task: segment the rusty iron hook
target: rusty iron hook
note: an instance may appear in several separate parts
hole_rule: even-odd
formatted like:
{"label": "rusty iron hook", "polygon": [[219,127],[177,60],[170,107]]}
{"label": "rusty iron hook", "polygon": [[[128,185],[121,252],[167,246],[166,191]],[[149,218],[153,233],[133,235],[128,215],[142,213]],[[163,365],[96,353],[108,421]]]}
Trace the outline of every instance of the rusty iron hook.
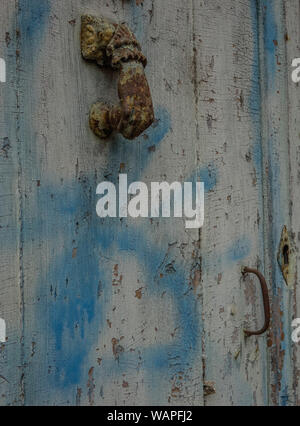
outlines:
{"label": "rusty iron hook", "polygon": [[255,274],[258,278],[260,282],[262,292],[264,309],[265,319],[264,325],[260,330],[254,331],[244,330],[246,337],[248,337],[252,335],[260,335],[264,333],[269,327],[270,323],[270,304],[269,300],[268,289],[265,278],[264,277],[258,270],[244,266],[242,268],[242,274],[244,275],[248,273],[253,274]]}
{"label": "rusty iron hook", "polygon": [[115,130],[120,133],[127,139],[133,139],[137,137],[149,127],[154,122],[154,116],[153,105],[150,90],[144,70],[147,60],[141,51],[140,45],[131,30],[124,24],[116,24],[103,17],[98,18],[88,15],[84,15],[81,19],[81,50],[83,58],[87,60],[94,61],[101,66],[108,66],[114,69],[120,69],[120,75],[118,85],[118,94],[121,101],[112,107],[103,102],[98,102],[93,105],[90,111],[89,124],[94,133],[101,138],[106,138]]}

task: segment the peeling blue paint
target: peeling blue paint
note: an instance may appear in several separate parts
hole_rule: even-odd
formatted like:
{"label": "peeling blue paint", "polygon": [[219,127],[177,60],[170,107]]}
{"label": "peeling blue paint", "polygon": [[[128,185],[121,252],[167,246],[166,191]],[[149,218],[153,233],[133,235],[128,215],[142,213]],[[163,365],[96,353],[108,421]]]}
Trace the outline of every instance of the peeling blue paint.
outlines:
{"label": "peeling blue paint", "polygon": [[[47,322],[55,337],[56,376],[54,385],[61,388],[66,388],[80,382],[85,359],[95,341],[95,337],[105,326],[107,306],[102,301],[111,299],[112,283],[111,271],[106,271],[101,262],[101,255],[112,256],[115,250],[130,252],[143,266],[149,296],[166,292],[165,297],[169,298],[175,308],[177,324],[179,328],[178,335],[172,344],[158,345],[154,347],[139,349],[142,355],[144,368],[150,372],[157,369],[169,368],[169,374],[172,374],[172,369],[169,365],[170,352],[179,358],[180,365],[183,370],[188,366],[194,355],[199,337],[199,324],[196,313],[196,301],[193,292],[189,292],[189,278],[181,265],[175,265],[176,272],[167,274],[165,268],[173,259],[171,254],[166,255],[165,251],[144,238],[151,229],[150,223],[140,231],[125,222],[108,219],[103,226],[94,212],[87,220],[79,220],[85,213],[81,210],[94,211],[95,200],[93,195],[88,203],[81,203],[86,191],[82,185],[74,185],[73,191],[65,192],[60,188],[48,188],[44,186],[39,192],[38,201],[43,216],[43,209],[47,209],[47,217],[60,215],[57,209],[67,203],[72,204],[73,208],[69,214],[63,207],[58,224],[57,235],[65,235],[66,248],[56,257],[49,271],[43,271],[40,277],[40,289],[46,284],[51,295],[48,305]],[[128,352],[121,354],[119,362],[124,366],[139,355]],[[97,294],[99,279],[106,297],[98,301]],[[110,360],[105,360],[105,365],[110,365],[110,369],[118,368],[112,355]],[[72,259],[72,247],[77,247],[76,258]],[[93,179],[89,180],[90,185],[94,186]],[[50,198],[52,193],[56,193],[55,198]],[[37,316],[46,314],[39,311]],[[74,241],[69,240],[73,234]],[[77,211],[75,217],[72,211]]]}

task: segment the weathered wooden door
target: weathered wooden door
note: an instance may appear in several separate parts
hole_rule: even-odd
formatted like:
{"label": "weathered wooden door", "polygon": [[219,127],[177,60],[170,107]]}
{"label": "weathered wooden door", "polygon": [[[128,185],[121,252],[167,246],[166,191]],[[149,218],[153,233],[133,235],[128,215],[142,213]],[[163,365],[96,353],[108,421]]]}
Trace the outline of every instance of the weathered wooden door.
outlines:
{"label": "weathered wooden door", "polygon": [[[0,83],[0,316],[6,323],[6,342],[0,346],[0,400],[2,405],[274,405],[299,403],[299,348],[291,339],[291,321],[299,315],[299,292],[296,288],[300,228],[299,215],[299,108],[300,90],[290,78],[292,58],[300,56],[299,2],[295,0],[246,0],[135,0],[0,0],[0,57],[6,61],[6,82]],[[85,12],[127,22],[135,33],[148,59],[146,71],[155,107],[156,122],[134,142],[115,135],[103,142],[94,135],[88,125],[89,107],[99,98],[116,99],[116,74],[83,61],[80,50],[80,18]],[[127,173],[129,181],[201,181],[205,183],[205,222],[201,230],[185,229],[184,218],[131,219],[100,219],[96,214],[96,185],[106,179],[117,184],[119,173]],[[242,278],[241,265],[255,267],[264,273],[269,285],[272,318],[270,330],[264,335],[244,338],[243,327],[258,327],[264,321],[259,285],[253,277]],[[286,285],[277,260],[277,253],[284,224],[289,232],[290,277]]]}

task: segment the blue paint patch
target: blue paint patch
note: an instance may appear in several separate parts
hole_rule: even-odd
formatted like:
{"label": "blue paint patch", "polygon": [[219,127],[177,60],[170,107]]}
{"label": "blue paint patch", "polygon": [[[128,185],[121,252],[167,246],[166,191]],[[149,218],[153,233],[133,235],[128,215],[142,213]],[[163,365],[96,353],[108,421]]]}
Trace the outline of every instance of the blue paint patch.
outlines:
{"label": "blue paint patch", "polygon": [[152,161],[156,151],[160,144],[171,129],[171,118],[167,109],[162,106],[157,106],[155,109],[155,121],[146,132],[134,141],[135,142],[127,140],[120,135],[116,135],[110,144],[109,163],[109,180],[116,184],[120,170],[120,164],[123,164],[122,172],[128,174],[128,181],[139,181],[143,171],[149,162]]}
{"label": "blue paint patch", "polygon": [[[94,343],[97,339],[99,329],[104,326],[105,308],[104,304],[99,302],[99,288],[109,296],[109,290],[105,286],[108,281],[104,265],[101,259],[101,226],[90,212],[95,212],[95,196],[89,196],[89,185],[95,186],[94,178],[90,180],[85,178],[66,191],[61,187],[51,188],[44,185],[37,191],[37,203],[43,216],[48,217],[49,232],[36,224],[36,232],[41,234],[54,248],[55,240],[51,233],[55,226],[59,241],[61,241],[59,236],[63,236],[64,248],[51,258],[51,264],[48,270],[41,271],[39,289],[46,288],[48,299],[46,313],[44,304],[40,304],[36,317],[38,318],[47,316],[47,322],[49,326],[47,333],[55,338],[55,372],[52,388],[65,388],[80,383],[81,375],[85,366],[84,361]],[[67,204],[71,207],[66,209]]]}
{"label": "blue paint patch", "polygon": [[[143,357],[143,367],[151,375],[154,370],[162,370],[168,368],[168,374],[175,374],[178,368],[178,363],[183,371],[187,368],[195,355],[200,334],[196,301],[193,291],[189,291],[189,273],[181,263],[174,263],[174,272],[169,273],[167,266],[174,261],[172,253],[150,242],[145,236],[151,233],[151,224],[147,221],[141,230],[123,220],[109,219],[101,220],[95,213],[96,197],[93,190],[89,195],[89,188],[96,188],[95,177],[86,177],[78,183],[68,187],[68,192],[61,187],[53,188],[42,185],[37,192],[37,203],[41,217],[48,217],[50,222],[47,227],[48,232],[38,223],[29,223],[31,238],[35,229],[37,233],[43,233],[43,239],[48,241],[49,246],[54,248],[56,239],[52,232],[55,222],[56,232],[64,242],[65,248],[52,258],[50,268],[41,272],[39,288],[48,289],[47,313],[42,302],[35,317],[47,316],[48,331],[55,339],[55,365],[56,371],[53,388],[66,389],[80,382],[86,367],[86,359],[102,331],[106,326],[107,310],[111,308],[109,302],[112,296],[112,271],[108,268],[103,256],[113,258],[115,252],[123,251],[135,257],[143,267],[144,277],[150,297],[164,294],[174,309],[176,322],[179,326],[177,334],[172,343],[162,344],[147,348],[141,348],[134,353],[127,351],[121,353],[117,363],[112,354],[109,359],[103,359],[103,379],[120,368],[124,372],[132,362],[139,363],[139,356]],[[170,353],[179,360],[176,365],[170,367]],[[98,297],[100,282],[102,297]],[[66,209],[64,205],[71,205],[70,210]],[[75,257],[71,256],[75,248]]]}
{"label": "blue paint patch", "polygon": [[[34,51],[41,44],[44,28],[48,22],[48,17],[51,9],[50,0],[19,0],[18,6],[19,10],[18,17],[18,23],[20,31],[21,41],[26,43],[26,47],[32,51]],[[28,60],[32,61],[32,58],[28,58]]]}
{"label": "blue paint patch", "polygon": [[261,6],[263,19],[264,37],[264,49],[266,60],[267,76],[267,85],[271,90],[273,87],[274,79],[277,67],[277,61],[276,54],[278,39],[277,23],[276,22],[274,8],[274,3],[267,0],[261,0]]}
{"label": "blue paint patch", "polygon": [[281,393],[280,397],[281,401],[281,406],[287,406],[289,402],[288,386],[286,385],[284,385],[282,390]]}
{"label": "blue paint patch", "polygon": [[213,165],[209,165],[209,166],[201,168],[199,171],[199,177],[201,182],[204,182],[205,189],[205,193],[206,192],[212,191],[215,187],[217,183],[217,170]]}
{"label": "blue paint patch", "polygon": [[146,137],[147,136],[149,144],[153,144],[156,145],[162,141],[163,139],[171,129],[171,118],[169,113],[167,109],[159,105],[155,110],[155,120],[151,127],[145,132]]}
{"label": "blue paint patch", "polygon": [[262,154],[261,131],[261,101],[260,78],[259,49],[259,26],[257,0],[251,0],[252,29],[253,39],[253,47],[252,70],[252,82],[251,91],[249,99],[249,106],[252,122],[252,129],[254,137],[253,146],[253,159],[259,186],[262,184]]}
{"label": "blue paint patch", "polygon": [[193,174],[193,175],[185,180],[191,182],[195,183],[200,181],[204,183],[205,191],[206,193],[212,191],[215,187],[217,185],[218,171],[214,164],[209,164],[209,165],[201,167],[201,168],[195,170]]}
{"label": "blue paint patch", "polygon": [[131,25],[130,25],[138,41],[143,44],[145,36],[146,36],[144,29],[144,20],[143,5],[137,5],[135,1],[130,2],[130,3]]}
{"label": "blue paint patch", "polygon": [[262,142],[260,137],[259,135],[253,145],[252,152],[253,160],[256,174],[257,182],[260,188],[261,188],[262,182],[262,163],[263,159],[262,146]]}
{"label": "blue paint patch", "polygon": [[243,259],[249,255],[251,250],[251,244],[248,238],[246,237],[242,237],[232,243],[232,244],[227,250],[225,256],[226,260],[232,262],[237,262]]}

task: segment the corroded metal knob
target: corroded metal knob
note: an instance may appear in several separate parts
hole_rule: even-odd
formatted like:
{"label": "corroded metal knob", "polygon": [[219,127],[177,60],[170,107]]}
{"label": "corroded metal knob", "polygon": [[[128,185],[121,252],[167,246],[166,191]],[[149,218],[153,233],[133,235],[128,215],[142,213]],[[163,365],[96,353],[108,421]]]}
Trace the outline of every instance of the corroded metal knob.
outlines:
{"label": "corroded metal knob", "polygon": [[115,130],[123,135],[126,139],[133,139],[137,137],[153,123],[154,115],[152,100],[148,83],[144,71],[147,62],[146,57],[142,54],[140,45],[131,31],[125,24],[116,24],[102,17],[98,18],[88,15],[83,15],[81,25],[81,47],[82,55],[85,59],[95,61],[101,66],[109,66],[114,69],[120,69],[120,75],[118,85],[118,93],[120,100],[119,104],[110,106],[103,102],[98,102],[93,105],[91,109],[89,118],[90,126],[94,133],[101,138],[106,138]]}

